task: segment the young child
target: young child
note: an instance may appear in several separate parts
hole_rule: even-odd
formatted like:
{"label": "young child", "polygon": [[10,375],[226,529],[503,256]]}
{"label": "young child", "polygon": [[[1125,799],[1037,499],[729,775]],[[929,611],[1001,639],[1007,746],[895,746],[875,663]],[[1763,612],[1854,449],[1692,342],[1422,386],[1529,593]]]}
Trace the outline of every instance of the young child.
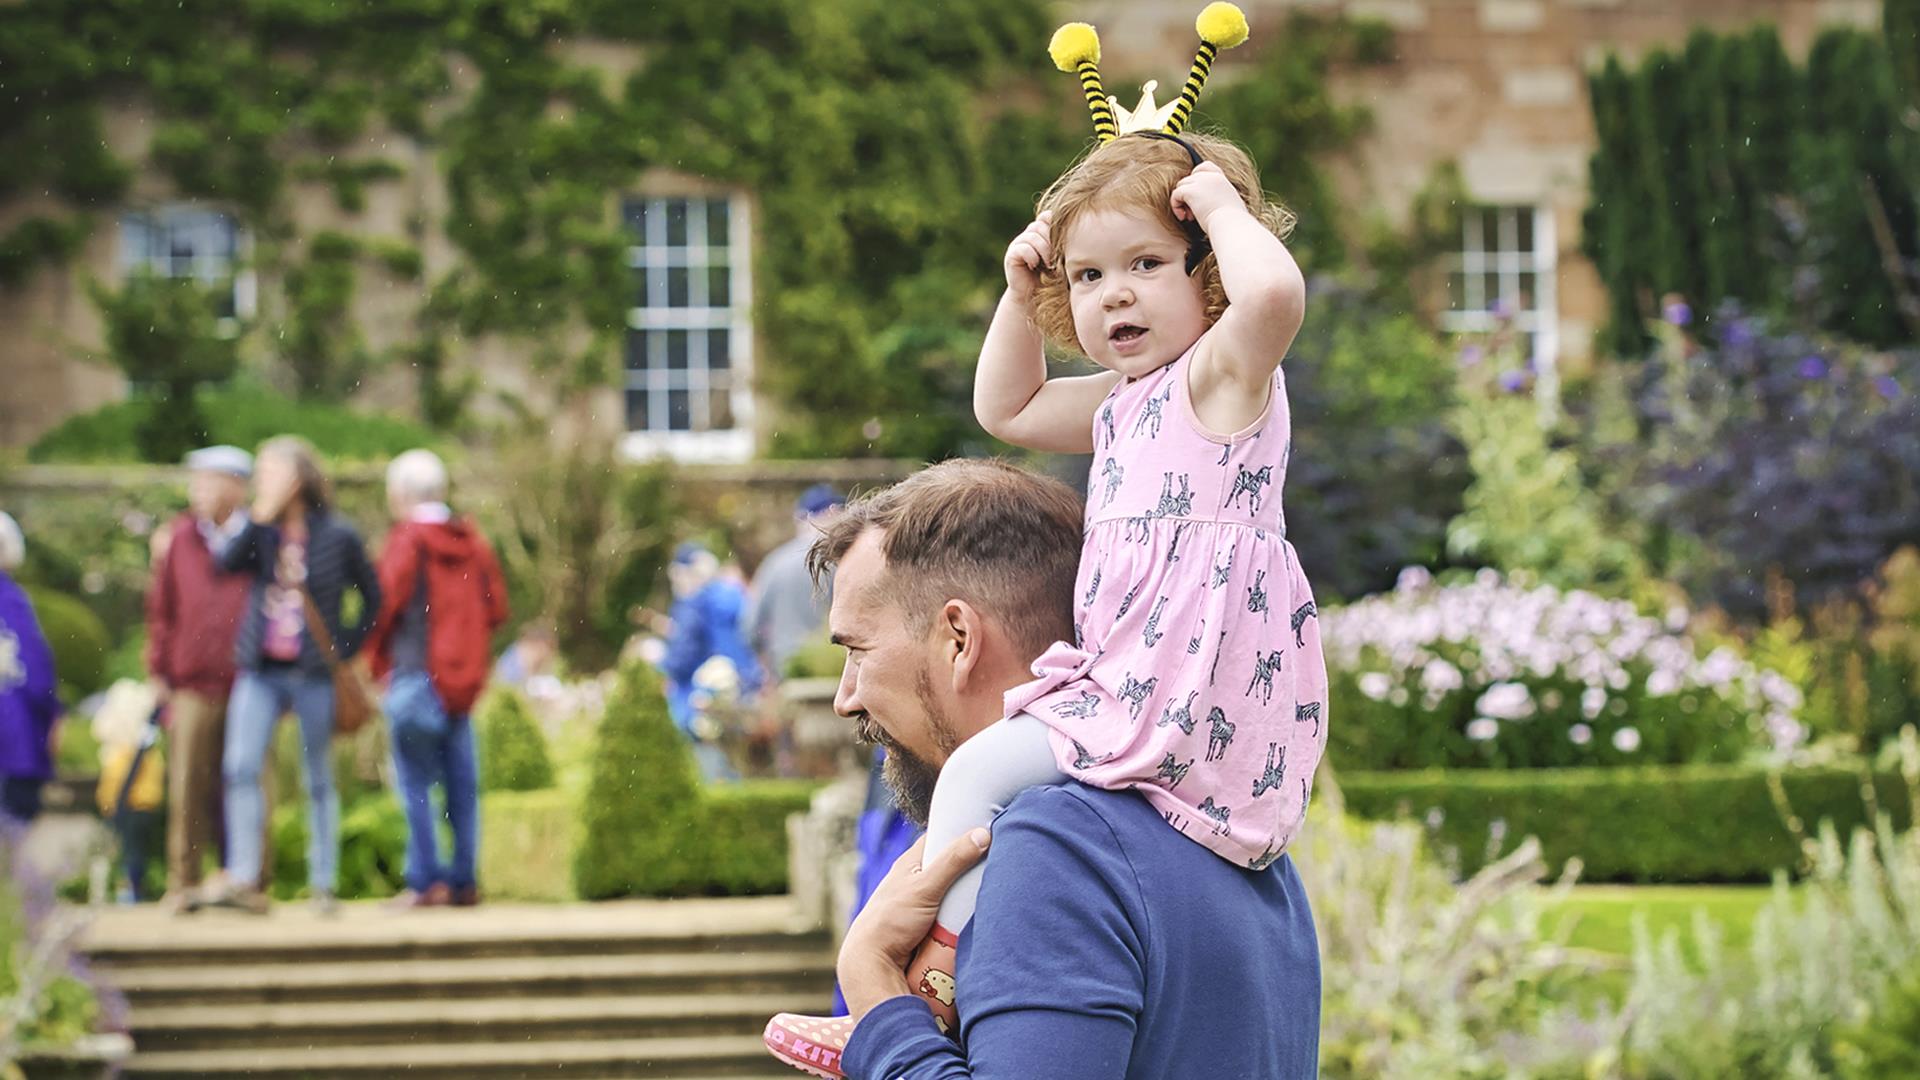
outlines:
{"label": "young child", "polygon": [[[975,383],[975,411],[985,429],[1005,441],[1037,450],[1094,454],[1076,601],[1076,641],[1057,643],[1034,664],[1036,680],[1007,694],[1007,718],[956,748],[941,771],[928,829],[928,852],[983,824],[1024,788],[1068,778],[1105,789],[1137,789],[1175,829],[1230,861],[1261,872],[1284,851],[1302,823],[1325,740],[1326,679],[1312,595],[1287,534],[1280,499],[1290,448],[1290,415],[1279,365],[1302,321],[1305,290],[1300,271],[1281,241],[1292,215],[1266,200],[1249,156],[1224,138],[1186,134],[1152,108],[1150,86],[1141,107],[1115,125],[1093,106],[1102,143],[1056,181],[1003,259],[1007,286],[983,346]],[[955,1027],[954,946],[974,907],[982,866],[954,886],[907,977],[950,1033]],[[777,1056],[811,1073],[833,1078],[850,1023],[776,1016],[767,1040]],[[1244,16],[1217,3],[1201,16],[1202,50],[1187,92],[1167,113],[1182,126],[1214,48],[1245,40]],[[1099,83],[1086,74],[1098,51],[1090,28],[1067,27],[1054,39],[1055,62],[1080,69],[1092,103]],[[1042,340],[1077,350],[1106,370],[1091,376],[1047,380]],[[1150,114],[1152,129],[1126,133]]]}

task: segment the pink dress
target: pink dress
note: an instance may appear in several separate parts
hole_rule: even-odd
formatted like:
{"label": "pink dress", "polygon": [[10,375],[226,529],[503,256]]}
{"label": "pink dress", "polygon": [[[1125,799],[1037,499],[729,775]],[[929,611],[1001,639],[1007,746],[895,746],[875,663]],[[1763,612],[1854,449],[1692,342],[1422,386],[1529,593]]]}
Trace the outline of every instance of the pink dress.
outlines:
{"label": "pink dress", "polygon": [[1226,437],[1205,431],[1191,408],[1186,379],[1192,348],[1178,360],[1140,379],[1120,383],[1096,414],[1084,544],[1076,595],[1076,644],[1057,643],[1034,663],[1035,681],[1007,693],[1007,716],[1023,710],[1047,723],[1059,768],[1085,784],[1108,789],[1136,788],[1182,833],[1232,861],[1260,870],[1283,853],[1304,819],[1315,769],[1326,744],[1327,681],[1312,593],[1287,535],[1281,499],[1290,448],[1290,417],[1283,374],[1276,370],[1268,410],[1247,429]]}

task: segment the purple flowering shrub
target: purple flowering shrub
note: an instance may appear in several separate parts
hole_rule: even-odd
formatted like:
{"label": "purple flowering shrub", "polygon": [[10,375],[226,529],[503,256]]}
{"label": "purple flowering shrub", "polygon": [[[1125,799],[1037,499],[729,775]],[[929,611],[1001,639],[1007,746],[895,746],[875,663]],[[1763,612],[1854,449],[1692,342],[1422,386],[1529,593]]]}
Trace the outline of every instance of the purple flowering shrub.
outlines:
{"label": "purple flowering shrub", "polygon": [[1703,649],[1684,633],[1688,613],[1676,609],[1665,622],[1639,614],[1631,604],[1582,591],[1523,585],[1486,569],[1461,584],[1439,585],[1423,570],[1411,567],[1394,590],[1325,613],[1323,633],[1335,707],[1329,726],[1332,759],[1343,768],[1505,767],[1518,768],[1731,762],[1764,750],[1787,751],[1802,741],[1800,689],[1778,672],[1758,669],[1729,648]]}
{"label": "purple flowering shrub", "polygon": [[1631,445],[1600,446],[1595,452],[1627,478],[1620,508],[1672,542],[1655,544],[1657,568],[1687,587],[1696,602],[1716,605],[1745,621],[1766,616],[1766,572],[1777,567],[1805,608],[1852,594],[1903,544],[1920,537],[1920,348],[1880,351],[1836,344],[1796,334],[1770,335],[1759,321],[1726,308],[1712,320],[1717,337],[1696,341],[1683,328],[1689,317],[1670,312],[1662,346],[1632,377],[1628,388],[1635,432]]}

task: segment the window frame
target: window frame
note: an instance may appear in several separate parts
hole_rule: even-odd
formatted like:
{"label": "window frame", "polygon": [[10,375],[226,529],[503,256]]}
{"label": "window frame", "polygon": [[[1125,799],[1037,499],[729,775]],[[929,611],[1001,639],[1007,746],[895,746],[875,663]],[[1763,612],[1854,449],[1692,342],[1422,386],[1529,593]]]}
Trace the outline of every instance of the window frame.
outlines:
{"label": "window frame", "polygon": [[[1513,300],[1513,329],[1532,336],[1531,360],[1536,372],[1548,376],[1556,363],[1559,347],[1557,296],[1557,243],[1551,207],[1539,204],[1493,203],[1469,205],[1463,209],[1459,247],[1446,261],[1446,306],[1441,317],[1442,327],[1453,333],[1485,333],[1498,327],[1500,320],[1493,307],[1500,299]],[[1520,275],[1531,273],[1534,285],[1533,304],[1523,309],[1518,303]],[[1524,250],[1519,242],[1521,214],[1529,217],[1531,244]],[[1490,300],[1484,294],[1488,275],[1497,276],[1500,296]],[[1489,245],[1484,226],[1491,222],[1494,228],[1493,244]],[[1478,295],[1479,305],[1455,307]],[[1461,282],[1461,293],[1456,297],[1456,280]]]}
{"label": "window frame", "polygon": [[[238,216],[221,209],[190,203],[171,203],[124,210],[117,216],[117,272],[123,284],[137,269],[147,269],[157,276],[170,279],[190,277],[206,287],[228,282],[232,290],[232,316],[221,316],[218,325],[221,336],[236,337],[243,323],[257,313],[258,285],[250,260],[253,238]],[[194,266],[188,275],[176,274],[172,255],[148,240],[146,251],[135,253],[130,242],[130,230],[137,222],[151,235],[157,231],[168,236],[189,224],[197,226],[214,219],[224,220],[232,230],[232,254],[223,256],[196,250],[192,256]],[[201,219],[197,222],[186,222],[190,218]]]}
{"label": "window frame", "polygon": [[[752,319],[751,202],[743,193],[723,191],[655,193],[643,191],[622,198],[621,219],[632,241],[625,252],[635,301],[630,307],[622,347],[621,405],[623,418],[632,410],[632,391],[647,391],[649,423],[672,424],[671,392],[685,391],[691,431],[662,426],[628,427],[621,448],[629,458],[667,457],[689,462],[735,462],[749,460],[754,452],[754,402],[751,388],[755,356]],[[732,421],[728,428],[698,430],[699,424],[711,422],[712,390],[708,360],[709,331],[727,333],[727,381],[724,400]],[[726,305],[712,305],[707,271],[717,265],[708,258],[717,249],[725,250]],[[676,245],[668,237],[668,206],[677,202],[689,203],[685,237]],[[670,332],[686,332],[685,366],[669,367],[662,364]],[[710,203],[727,207],[726,234],[722,245],[707,234]],[[668,306],[672,270],[685,270],[685,304]],[[635,347],[654,351],[656,341],[663,355],[637,368],[629,365]],[[645,236],[632,234],[636,218],[644,222]]]}

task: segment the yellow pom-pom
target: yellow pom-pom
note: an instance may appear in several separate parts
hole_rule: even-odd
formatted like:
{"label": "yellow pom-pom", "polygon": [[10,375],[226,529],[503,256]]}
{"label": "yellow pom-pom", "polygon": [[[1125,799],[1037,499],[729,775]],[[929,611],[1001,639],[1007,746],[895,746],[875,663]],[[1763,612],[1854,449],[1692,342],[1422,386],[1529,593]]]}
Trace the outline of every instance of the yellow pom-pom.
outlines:
{"label": "yellow pom-pom", "polygon": [[1061,71],[1074,72],[1082,62],[1092,62],[1097,64],[1100,58],[1100,42],[1095,28],[1087,23],[1076,22],[1063,25],[1056,30],[1049,44],[1048,51],[1053,61]]}
{"label": "yellow pom-pom", "polygon": [[1221,0],[1217,0],[1205,8],[1196,19],[1196,29],[1202,41],[1207,42],[1221,49],[1233,48],[1246,41],[1250,32],[1248,22],[1244,13],[1238,6]]}

